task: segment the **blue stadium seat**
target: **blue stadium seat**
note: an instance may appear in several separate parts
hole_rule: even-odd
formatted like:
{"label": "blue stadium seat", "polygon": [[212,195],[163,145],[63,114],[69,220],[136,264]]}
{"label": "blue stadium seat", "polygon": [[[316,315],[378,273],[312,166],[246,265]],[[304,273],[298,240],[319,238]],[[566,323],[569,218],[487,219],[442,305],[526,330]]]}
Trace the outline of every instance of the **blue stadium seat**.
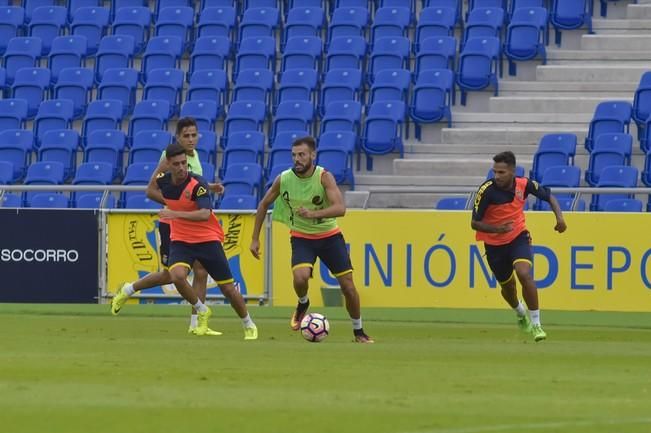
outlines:
{"label": "blue stadium seat", "polygon": [[[557,187],[578,187],[580,184],[581,172],[580,168],[573,166],[553,166],[547,168],[543,174],[541,185],[552,188]],[[585,210],[585,202],[577,200],[575,194],[565,194],[553,193],[558,201],[562,210]],[[534,205],[533,209],[546,211],[551,209],[549,203],[537,199]]]}
{"label": "blue stadium seat", "polygon": [[547,39],[547,10],[543,8],[520,8],[515,11],[511,21],[507,29],[506,41],[504,47],[504,53],[509,60],[509,75],[516,75],[517,72],[515,61],[525,61],[540,57],[543,65],[546,64],[546,51],[545,47]]}
{"label": "blue stadium seat", "polygon": [[439,199],[436,205],[436,210],[466,210],[468,202],[468,197],[444,197]]}
{"label": "blue stadium seat", "polygon": [[555,166],[564,166],[573,165],[576,152],[577,137],[573,134],[560,133],[562,134],[546,134],[541,139],[537,150],[534,155],[533,164],[529,177],[534,181],[542,182],[544,174],[547,168]]}
{"label": "blue stadium seat", "polygon": [[[637,168],[628,166],[610,166],[603,169],[601,173],[597,187],[610,187],[633,188],[637,186],[638,172]],[[603,211],[606,204],[610,201],[620,199],[627,199],[634,198],[632,194],[593,194],[590,206],[590,211]]]}
{"label": "blue stadium seat", "polygon": [[380,7],[375,13],[373,24],[371,28],[371,45],[373,46],[378,39],[385,37],[403,37],[407,36],[407,31],[411,21],[411,9],[404,7]]}
{"label": "blue stadium seat", "polygon": [[603,207],[603,210],[607,212],[643,212],[643,205],[641,201],[637,199],[615,199],[607,201]]}
{"label": "blue stadium seat", "polygon": [[223,37],[231,40],[236,21],[236,10],[232,7],[218,6],[220,7],[210,7],[202,9],[199,18],[197,29],[197,37]]}
{"label": "blue stadium seat", "polygon": [[[279,0],[244,0],[244,10],[252,8],[279,8]],[[281,1],[284,3],[284,0]]]}
{"label": "blue stadium seat", "polygon": [[141,131],[133,138],[133,142],[129,154],[129,164],[138,163],[157,163],[161,158],[162,153],[171,142],[172,144],[173,138],[169,132],[158,130],[153,130],[151,131]]}
{"label": "blue stadium seat", "polygon": [[213,183],[215,180],[215,174],[216,170],[214,165],[210,162],[201,162],[202,170],[202,177],[209,183]]}
{"label": "blue stadium seat", "polygon": [[33,146],[33,135],[31,131],[19,129],[12,129],[0,131],[0,143],[3,143],[0,147],[0,161],[5,161],[11,163],[13,167],[13,182],[22,179],[25,175],[30,159]]}
{"label": "blue stadium seat", "polygon": [[416,56],[415,72],[413,77],[416,81],[420,72],[433,69],[454,69],[454,62],[456,55],[456,39],[448,36],[441,36],[437,37],[431,37],[422,41]]}
{"label": "blue stadium seat", "polygon": [[143,100],[160,100],[168,102],[169,106],[169,115],[172,116],[178,112],[182,100],[181,96],[184,80],[184,72],[180,69],[154,69],[149,72],[144,88],[143,95]]}
{"label": "blue stadium seat", "polygon": [[169,105],[166,101],[158,100],[143,100],[136,105],[129,123],[129,143],[138,132],[148,130],[166,130],[170,111]]}
{"label": "blue stadium seat", "polygon": [[139,74],[135,69],[125,68],[112,68],[105,70],[101,81],[98,87],[97,100],[116,100],[122,103],[123,117],[132,111],[135,105]]}
{"label": "blue stadium seat", "polygon": [[322,115],[325,114],[325,109],[330,103],[338,101],[360,101],[362,88],[362,75],[361,70],[355,69],[333,69],[327,73],[321,89],[319,101],[319,109]]}
{"label": "blue stadium seat", "polygon": [[51,72],[51,78],[53,83],[57,82],[61,70],[68,68],[78,68],[84,66],[87,49],[87,39],[83,36],[70,35],[57,37],[53,40],[48,59],[48,65]]}
{"label": "blue stadium seat", "polygon": [[376,75],[383,70],[407,69],[410,52],[410,40],[404,37],[386,37],[375,41],[370,57],[369,68],[367,74],[369,83],[374,82]]}
{"label": "blue stadium seat", "polygon": [[621,166],[630,165],[632,150],[632,138],[629,134],[621,133],[607,133],[599,135],[590,154],[589,164],[585,174],[585,178],[587,183],[592,186],[598,185],[601,174],[604,168],[611,166]]}
{"label": "blue stadium seat", "polygon": [[232,79],[236,81],[239,71],[250,69],[269,69],[275,72],[275,64],[276,42],[274,38],[270,37],[259,37],[255,38],[248,38],[241,41],[239,49],[237,53]]}
{"label": "blue stadium seat", "polygon": [[72,207],[80,209],[94,209],[105,208],[112,209],[116,207],[116,202],[114,196],[109,194],[105,203],[103,207],[102,205],[103,192],[91,192],[85,191],[77,194],[73,202]]}
{"label": "blue stadium seat", "polygon": [[[286,0],[286,10],[290,11],[295,8],[311,7],[315,7],[322,8],[330,5],[324,0]],[[330,12],[327,9],[326,12]]]}
{"label": "blue stadium seat", "polygon": [[498,68],[498,62],[500,55],[500,42],[498,38],[492,37],[485,38],[473,38],[467,41],[460,55],[456,80],[457,84],[461,90],[461,104],[465,106],[466,100],[466,92],[471,91],[482,90],[492,85],[494,88],[494,96],[498,96],[498,80],[497,76]]}
{"label": "blue stadium seat", "polygon": [[359,133],[361,118],[361,103],[354,101],[336,101],[328,104],[322,117],[321,121],[320,130],[321,134],[331,131],[351,131],[357,134]]}
{"label": "blue stadium seat", "polygon": [[588,133],[585,140],[585,148],[591,152],[594,144],[600,134],[607,133],[628,133],[632,114],[632,106],[630,102],[626,101],[606,101],[598,104],[595,110],[595,113],[590,123]]}
{"label": "blue stadium seat", "polygon": [[636,123],[638,127],[638,138],[641,144],[646,145],[641,149],[646,152],[647,148],[647,140],[642,141],[645,134],[644,127],[647,120],[651,114],[651,71],[642,74],[639,84],[635,92],[633,105],[632,118]]}
{"label": "blue stadium seat", "polygon": [[438,38],[443,37],[454,37],[454,30],[458,17],[458,10],[447,7],[428,7],[421,11],[416,30],[414,45],[414,49],[416,52],[420,51],[420,46],[426,39],[434,37]]}
{"label": "blue stadium seat", "polygon": [[488,7],[484,8],[478,8],[470,10],[461,42],[461,50],[468,39],[475,38],[495,37],[499,39],[501,36],[501,30],[504,23],[504,18],[505,12],[503,8]]}
{"label": "blue stadium seat", "polygon": [[454,77],[452,71],[445,69],[431,69],[429,70],[421,71],[419,75],[412,93],[412,97],[410,107],[410,116],[415,124],[415,134],[417,139],[421,140],[421,125],[425,123],[432,123],[447,119],[449,128],[452,124],[451,107],[453,100]]}
{"label": "blue stadium seat", "polygon": [[116,11],[115,18],[112,25],[112,33],[115,35],[127,35],[132,37],[135,42],[135,52],[140,53],[144,50],[147,40],[149,39],[151,18],[151,10],[147,7],[124,7]]}
{"label": "blue stadium seat", "polygon": [[511,0],[509,7],[509,17],[512,17],[515,11],[516,10],[522,8],[543,8],[547,9],[546,4],[546,0]]}
{"label": "blue stadium seat", "polygon": [[86,7],[90,8],[93,7],[102,7],[104,2],[101,0],[70,0],[67,2],[68,12],[68,18],[71,23],[75,13],[78,9]]}
{"label": "blue stadium seat", "polygon": [[116,16],[118,10],[122,8],[139,7],[148,7],[149,1],[147,0],[111,0],[111,11],[112,17]]}
{"label": "blue stadium seat", "polygon": [[261,101],[268,105],[271,100],[271,94],[273,90],[274,80],[274,75],[270,70],[264,69],[249,69],[241,71],[238,75],[237,80],[233,89],[232,101],[246,101],[248,100]]}
{"label": "blue stadium seat", "polygon": [[146,197],[145,193],[139,192],[135,192],[129,195],[126,201],[124,208],[127,209],[161,209],[162,205]]}
{"label": "blue stadium seat", "polygon": [[31,68],[37,66],[37,61],[40,56],[42,43],[40,38],[30,37],[16,37],[9,40],[7,47],[3,56],[4,60],[4,67],[6,71],[6,82],[9,86],[13,83],[17,71],[22,68]]}
{"label": "blue stadium seat", "polygon": [[369,10],[365,8],[353,7],[338,7],[333,12],[328,29],[327,43],[328,48],[333,40],[338,37],[349,37],[354,36],[363,37],[369,22]]}
{"label": "blue stadium seat", "polygon": [[42,6],[33,10],[32,17],[28,27],[28,36],[40,38],[42,43],[41,48],[41,55],[45,56],[49,54],[52,42],[55,38],[64,34],[67,26],[67,9],[60,6]]}
{"label": "blue stadium seat", "polygon": [[248,38],[270,37],[274,37],[274,33],[279,23],[279,10],[276,8],[253,8],[245,10],[238,28],[238,41],[241,42]]}
{"label": "blue stadium seat", "polygon": [[95,79],[98,84],[103,80],[103,74],[107,69],[122,68],[131,68],[133,65],[133,57],[135,49],[135,42],[132,36],[126,35],[110,35],[102,38],[100,42],[96,57],[95,66]]}
{"label": "blue stadium seat", "polygon": [[113,172],[114,178],[120,177],[122,173],[122,166],[123,156],[126,145],[126,138],[124,132],[117,130],[96,130],[88,136],[87,143],[84,153],[84,162],[104,162],[112,165],[114,170]]}
{"label": "blue stadium seat", "polygon": [[404,148],[402,139],[403,131],[403,126],[406,109],[404,103],[399,101],[392,101],[388,102],[377,102],[370,107],[368,115],[365,122],[361,142],[361,148],[365,151],[367,159],[367,168],[369,171],[373,169],[372,155],[380,155],[398,151],[402,159],[404,152]]}
{"label": "blue stadium seat", "polygon": [[175,69],[180,68],[180,60],[184,49],[182,40],[177,37],[171,36],[152,37],[148,42],[144,53],[142,63],[141,80],[144,83],[148,82],[148,73],[156,69]]}
{"label": "blue stadium seat", "polygon": [[270,136],[272,141],[279,132],[286,131],[304,130],[309,132],[313,130],[313,123],[315,119],[315,114],[314,105],[308,101],[288,101],[279,104],[272,124],[272,128]]}
{"label": "blue stadium seat", "polygon": [[11,193],[4,193],[0,199],[0,207],[5,208],[18,208],[22,207],[22,200],[20,195]]}
{"label": "blue stadium seat", "polygon": [[351,189],[355,189],[355,185],[353,163],[353,155],[356,148],[357,138],[353,132],[341,131],[323,133],[319,138],[317,153],[317,163],[330,172],[331,172],[338,184],[351,184]]}
{"label": "blue stadium seat", "polygon": [[225,189],[223,198],[234,195],[253,195],[259,198],[262,180],[262,167],[258,164],[245,163],[243,164],[232,164],[227,167],[226,173],[222,181]]}
{"label": "blue stadium seat", "polygon": [[72,185],[109,185],[112,183],[114,178],[113,173],[113,167],[111,164],[104,162],[83,162],[77,168],[77,173],[75,173],[75,177],[72,181]]}
{"label": "blue stadium seat", "polygon": [[186,101],[192,101],[211,100],[218,104],[218,116],[222,117],[224,113],[224,107],[226,99],[227,81],[226,73],[221,70],[216,70],[212,71],[207,70],[203,71],[198,71],[192,74],[186,96]]}
{"label": "blue stadium seat", "polygon": [[34,128],[36,139],[36,145],[39,146],[42,139],[47,132],[52,130],[67,129],[71,129],[74,112],[74,107],[72,101],[63,99],[53,99],[51,100],[45,100],[40,103],[34,122]]}
{"label": "blue stadium seat", "polygon": [[69,203],[68,199],[63,193],[48,192],[40,192],[33,195],[27,205],[32,208],[69,208]]}
{"label": "blue stadium seat", "polygon": [[223,134],[220,143],[222,148],[227,147],[228,139],[232,133],[243,131],[262,131],[263,126],[266,116],[266,107],[264,103],[260,101],[238,101],[231,104],[227,115],[224,124]]}
{"label": "blue stadium seat", "polygon": [[231,43],[228,38],[221,36],[204,36],[197,39],[190,57],[190,62],[188,76],[191,77],[196,71],[217,70],[226,70],[227,66],[227,61],[231,55]]}
{"label": "blue stadium seat", "polygon": [[0,8],[0,55],[4,54],[9,40],[18,36],[19,36],[24,26],[25,18],[25,12],[23,8],[14,6],[4,6]]}
{"label": "blue stadium seat", "polygon": [[183,104],[180,113],[180,118],[189,117],[195,119],[199,131],[207,130],[210,131],[214,130],[215,122],[218,119],[219,109],[215,101],[207,100],[201,100],[197,101],[188,101]]}
{"label": "blue stadium seat", "polygon": [[161,10],[158,15],[155,25],[155,36],[160,37],[177,37],[183,42],[185,49],[191,44],[192,27],[194,22],[194,10],[190,7],[168,7]]}
{"label": "blue stadium seat", "polygon": [[293,69],[283,73],[281,76],[279,86],[276,93],[276,97],[274,105],[274,113],[278,104],[282,102],[289,101],[299,100],[315,102],[316,96],[316,91],[318,80],[318,74],[316,70],[310,69]]}
{"label": "blue stadium seat", "polygon": [[113,100],[97,100],[89,103],[86,115],[82,123],[82,146],[86,147],[87,137],[97,130],[119,130],[121,126],[123,109],[121,101]]}
{"label": "blue stadium seat", "polygon": [[211,163],[215,163],[216,159],[217,149],[217,138],[215,133],[211,131],[201,130],[199,132],[199,137],[195,149],[198,154],[200,161],[205,162]]}
{"label": "blue stadium seat", "polygon": [[396,100],[406,102],[407,96],[411,81],[411,74],[408,70],[402,69],[387,69],[378,73],[369,93],[367,106],[369,107],[375,102]]}
{"label": "blue stadium seat", "polygon": [[258,203],[257,197],[253,195],[237,195],[233,194],[223,198],[219,203],[218,207],[222,210],[256,210]]}
{"label": "blue stadium seat", "polygon": [[585,25],[588,29],[588,33],[592,33],[592,16],[593,0],[552,0],[552,4],[550,17],[550,21],[555,29],[555,43],[560,47],[562,36],[561,30],[570,30],[577,29]]}
{"label": "blue stadium seat", "polygon": [[155,0],[155,16],[158,17],[161,11],[166,8],[171,7],[191,7],[192,5],[190,0]]}
{"label": "blue stadium seat", "polygon": [[27,101],[23,99],[0,99],[0,131],[8,129],[21,129],[25,126],[25,122],[27,118],[27,112],[28,108]]}
{"label": "blue stadium seat", "polygon": [[77,132],[71,129],[62,129],[58,130],[51,130],[44,134],[41,140],[41,145],[38,151],[38,161],[57,161],[64,165],[64,178],[68,179],[73,176],[75,170],[76,154],[79,144],[79,136]]}
{"label": "blue stadium seat", "polygon": [[[28,168],[24,183],[26,185],[59,185],[64,183],[64,165],[57,161],[50,161],[40,162],[41,161],[32,163]],[[33,196],[39,193],[34,191],[25,191],[22,196],[23,202],[29,204]]]}
{"label": "blue stadium seat", "polygon": [[322,7],[296,7],[289,10],[284,28],[281,46],[281,51],[284,51],[285,44],[291,37],[320,36],[321,34],[323,25],[325,21],[325,15]]}
{"label": "blue stadium seat", "polygon": [[324,69],[326,73],[334,69],[362,69],[363,63],[367,50],[366,40],[360,36],[351,36],[347,37],[340,37],[332,39],[328,47]]}
{"label": "blue stadium seat", "polygon": [[469,14],[475,9],[484,8],[500,8],[506,11],[506,0],[469,0],[468,9]]}
{"label": "blue stadium seat", "polygon": [[75,119],[82,117],[90,100],[90,92],[93,87],[94,81],[94,74],[93,70],[84,68],[67,68],[60,71],[58,80],[54,88],[53,98],[58,99],[67,99],[73,102],[74,114]]}
{"label": "blue stadium seat", "polygon": [[229,166],[233,164],[248,163],[254,163],[261,164],[263,155],[265,138],[261,132],[255,131],[249,131],[245,132],[238,132],[230,135],[228,146],[225,150],[221,168],[220,169],[219,176],[223,178]]}
{"label": "blue stadium seat", "polygon": [[12,97],[18,99],[23,99],[27,101],[28,106],[27,119],[32,119],[36,114],[41,101],[46,98],[46,93],[50,86],[50,70],[46,68],[22,68],[17,71],[15,80],[12,85]]}
{"label": "blue stadium seat", "polygon": [[[123,185],[147,185],[150,179],[158,165],[158,162],[154,163],[134,163],[127,166],[125,175],[122,182]],[[120,193],[120,207],[124,207],[130,198],[136,196],[144,196],[143,192],[128,191]]]}
{"label": "blue stadium seat", "polygon": [[293,37],[287,40],[282,58],[281,69],[282,72],[294,69],[312,69],[319,70],[322,56],[322,41],[320,37],[312,36],[304,36],[302,37]]}
{"label": "blue stadium seat", "polygon": [[83,7],[75,10],[70,28],[73,35],[85,36],[87,40],[88,55],[96,54],[101,44],[101,40],[106,34],[110,18],[110,11],[102,7]]}
{"label": "blue stadium seat", "polygon": [[25,22],[28,23],[31,21],[34,10],[39,7],[48,6],[55,6],[57,2],[54,0],[21,0],[21,4],[25,11]]}

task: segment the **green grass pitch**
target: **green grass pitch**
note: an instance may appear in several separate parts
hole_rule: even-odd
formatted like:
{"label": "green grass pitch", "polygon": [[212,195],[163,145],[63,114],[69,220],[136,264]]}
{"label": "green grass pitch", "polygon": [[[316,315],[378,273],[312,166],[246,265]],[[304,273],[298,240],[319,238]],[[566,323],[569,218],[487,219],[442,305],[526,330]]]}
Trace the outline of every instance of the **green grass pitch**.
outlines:
{"label": "green grass pitch", "polygon": [[251,311],[261,333],[257,342],[243,342],[241,325],[230,308],[215,307],[211,327],[225,332],[221,337],[195,337],[187,335],[187,307],[126,305],[118,318],[110,316],[107,305],[0,305],[0,431],[10,433],[33,432],[63,433],[184,432],[267,433],[508,433],[513,432],[568,433],[647,433],[651,431],[651,313],[543,312],[543,322],[550,339],[537,344],[519,333],[509,310],[365,309],[365,330],[378,341],[375,345],[353,345],[351,327],[342,308],[313,309],[330,317],[332,334],[324,343],[310,344],[288,328],[289,308],[252,307]]}

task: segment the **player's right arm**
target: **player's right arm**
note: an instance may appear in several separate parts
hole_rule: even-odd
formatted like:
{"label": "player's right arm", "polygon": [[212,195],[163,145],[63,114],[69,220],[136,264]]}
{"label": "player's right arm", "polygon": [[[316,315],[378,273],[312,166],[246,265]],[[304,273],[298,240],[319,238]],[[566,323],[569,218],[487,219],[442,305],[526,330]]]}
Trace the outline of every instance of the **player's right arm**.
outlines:
{"label": "player's right arm", "polygon": [[251,253],[256,259],[260,259],[260,245],[259,238],[263,223],[269,208],[278,197],[280,194],[280,175],[277,176],[272,185],[261,200],[257,209],[250,248]]}
{"label": "player's right arm", "polygon": [[505,233],[513,230],[512,221],[507,221],[502,224],[496,225],[486,223],[482,221],[487,209],[490,204],[490,188],[492,184],[492,181],[487,181],[478,190],[474,203],[471,224],[472,229],[477,231],[491,233]]}

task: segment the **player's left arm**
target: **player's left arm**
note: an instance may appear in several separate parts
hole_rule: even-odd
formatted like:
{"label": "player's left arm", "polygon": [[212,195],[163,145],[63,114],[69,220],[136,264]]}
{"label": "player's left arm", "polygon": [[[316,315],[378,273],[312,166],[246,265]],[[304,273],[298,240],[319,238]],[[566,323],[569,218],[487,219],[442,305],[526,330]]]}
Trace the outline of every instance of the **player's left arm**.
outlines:
{"label": "player's left arm", "polygon": [[299,215],[305,218],[313,218],[318,219],[322,218],[339,217],[344,216],[346,212],[345,202],[333,176],[330,172],[324,171],[321,178],[321,182],[324,187],[326,194],[330,204],[327,208],[316,210],[309,210],[301,207],[296,211]]}
{"label": "player's left arm", "polygon": [[147,185],[145,193],[147,198],[160,204],[165,205],[165,200],[159,185],[159,180],[165,177],[165,171],[168,167],[167,160],[162,160],[157,168],[152,175]]}
{"label": "player's left arm", "polygon": [[175,211],[168,209],[163,209],[159,211],[159,215],[161,218],[172,219],[183,219],[191,221],[205,221],[210,218],[212,211],[212,204],[210,198],[208,186],[205,182],[200,182],[194,187],[192,195],[192,199],[197,205],[198,209],[191,211]]}
{"label": "player's left arm", "polygon": [[527,185],[526,190],[527,194],[531,194],[542,200],[549,202],[552,210],[556,218],[556,224],[554,229],[560,233],[563,233],[567,228],[561,208],[556,198],[552,194],[550,189],[537,183],[537,182],[529,179]]}

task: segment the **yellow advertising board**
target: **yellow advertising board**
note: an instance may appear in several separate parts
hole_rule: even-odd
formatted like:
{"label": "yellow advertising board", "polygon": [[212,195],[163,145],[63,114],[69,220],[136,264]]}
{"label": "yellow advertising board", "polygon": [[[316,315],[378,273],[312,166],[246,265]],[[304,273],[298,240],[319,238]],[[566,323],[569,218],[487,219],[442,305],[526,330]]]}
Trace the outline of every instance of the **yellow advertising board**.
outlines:
{"label": "yellow advertising board", "polygon": [[[348,245],[355,272],[354,277],[364,307],[440,307],[463,308],[501,308],[505,306],[494,278],[487,265],[482,244],[476,241],[470,223],[470,212],[404,211],[348,211],[339,221]],[[538,285],[542,308],[566,310],[651,311],[651,214],[566,213],[567,232],[560,234],[553,230],[555,219],[551,212],[528,212],[527,225],[532,235],[534,258],[534,277]],[[272,291],[274,305],[293,306],[297,301],[292,289],[291,256],[288,230],[283,224],[274,224],[272,257],[273,271]],[[333,291],[320,288],[336,286],[337,282],[318,260],[310,284],[310,299],[314,306],[323,305]]]}
{"label": "yellow advertising board", "polygon": [[[147,274],[161,269],[159,250],[160,241],[157,226],[158,216],[153,214],[137,213],[110,213],[107,217],[108,238],[107,265],[107,292],[114,293],[125,282],[132,282]],[[223,244],[236,285],[242,294],[254,297],[262,296],[264,292],[264,263],[252,257],[248,250],[254,223],[254,215],[240,214],[216,214],[224,230],[225,236]],[[167,295],[173,300],[179,295],[172,284],[147,290],[146,294]],[[208,295],[217,295],[222,294],[213,280],[208,278]],[[260,239],[264,244],[264,232]]]}

